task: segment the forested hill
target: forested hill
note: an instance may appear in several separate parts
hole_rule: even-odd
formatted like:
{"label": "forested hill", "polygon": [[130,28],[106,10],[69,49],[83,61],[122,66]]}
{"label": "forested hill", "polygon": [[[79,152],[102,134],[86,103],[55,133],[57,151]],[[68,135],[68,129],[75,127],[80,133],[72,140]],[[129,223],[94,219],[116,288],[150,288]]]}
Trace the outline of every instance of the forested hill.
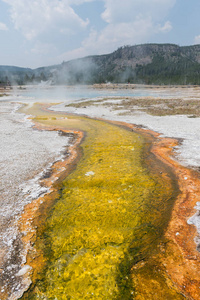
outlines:
{"label": "forested hill", "polygon": [[200,84],[200,45],[197,45],[181,47],[173,44],[145,44],[133,46],[125,46],[118,49],[111,54],[90,56],[65,62],[59,65],[52,66],[35,69],[28,69],[0,66],[0,82],[10,81],[19,84],[24,84],[44,81],[48,81],[54,84],[89,84],[105,82],[109,82],[122,83],[127,82],[134,83],[157,84]]}

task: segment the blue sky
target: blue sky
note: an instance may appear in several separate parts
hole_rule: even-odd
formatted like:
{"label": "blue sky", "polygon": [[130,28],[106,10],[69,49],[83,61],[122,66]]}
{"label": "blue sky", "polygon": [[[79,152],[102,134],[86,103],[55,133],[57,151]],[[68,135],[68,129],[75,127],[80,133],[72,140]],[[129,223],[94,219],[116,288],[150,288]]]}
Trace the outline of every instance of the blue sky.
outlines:
{"label": "blue sky", "polygon": [[200,0],[194,0],[94,0],[34,0],[30,1],[24,0],[0,0],[0,38],[1,42],[0,53],[0,65],[12,65],[33,68],[61,63],[72,59],[89,55],[102,54],[109,53],[124,45],[133,45],[145,43],[173,43],[183,46],[196,44],[200,44]]}

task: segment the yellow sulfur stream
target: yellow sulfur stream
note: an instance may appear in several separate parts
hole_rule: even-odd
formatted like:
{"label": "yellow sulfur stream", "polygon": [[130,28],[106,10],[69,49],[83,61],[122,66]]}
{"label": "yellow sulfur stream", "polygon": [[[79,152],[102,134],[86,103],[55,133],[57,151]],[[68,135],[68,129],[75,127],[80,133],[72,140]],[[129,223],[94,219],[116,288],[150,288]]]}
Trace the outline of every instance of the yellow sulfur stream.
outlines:
{"label": "yellow sulfur stream", "polygon": [[[76,116],[70,116],[66,119],[60,117],[56,118],[56,114],[44,112],[42,117],[38,111],[36,121],[44,125],[49,125],[59,128],[81,130],[85,132],[85,138],[81,145],[82,151],[82,156],[75,170],[63,181],[61,196],[55,203],[47,220],[43,234],[43,249],[47,262],[43,278],[36,283],[32,293],[28,296],[28,299],[73,299],[77,300],[90,299],[133,299],[135,292],[135,288],[131,274],[131,269],[134,264],[149,257],[155,251],[169,219],[174,197],[174,188],[173,181],[165,171],[165,176],[159,175],[159,170],[163,171],[163,165],[158,166],[158,172],[152,172],[144,165],[144,150],[147,140],[142,136],[125,128],[99,120]],[[163,290],[163,299],[165,299],[165,291]],[[174,293],[168,291],[167,295]],[[171,299],[183,299],[175,297]],[[166,284],[163,289],[167,289]]]}

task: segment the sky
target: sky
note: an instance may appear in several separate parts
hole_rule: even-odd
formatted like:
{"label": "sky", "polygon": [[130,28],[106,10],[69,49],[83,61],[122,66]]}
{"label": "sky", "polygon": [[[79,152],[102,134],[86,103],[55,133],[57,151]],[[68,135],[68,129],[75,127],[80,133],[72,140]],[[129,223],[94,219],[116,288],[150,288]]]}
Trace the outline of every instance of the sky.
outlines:
{"label": "sky", "polygon": [[63,63],[61,62],[90,55],[98,55],[110,53],[125,45],[133,45],[149,43],[171,43],[184,46],[200,44],[200,0],[30,0],[0,0],[0,65],[9,65],[33,68]]}

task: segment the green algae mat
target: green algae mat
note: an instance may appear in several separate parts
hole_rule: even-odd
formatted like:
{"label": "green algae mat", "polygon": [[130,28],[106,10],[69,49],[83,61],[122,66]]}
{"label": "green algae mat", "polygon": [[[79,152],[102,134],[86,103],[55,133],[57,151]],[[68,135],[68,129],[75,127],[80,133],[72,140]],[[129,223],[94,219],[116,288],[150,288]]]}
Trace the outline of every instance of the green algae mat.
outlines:
{"label": "green algae mat", "polygon": [[[148,150],[150,142],[144,137],[127,128],[103,121],[80,116],[68,116],[51,112],[41,112],[36,104],[30,112],[36,116],[35,121],[56,128],[75,130],[80,130],[85,133],[85,137],[80,146],[82,155],[74,171],[69,174],[62,184],[60,198],[56,200],[45,223],[45,227],[38,238],[41,244],[46,262],[46,267],[39,279],[24,296],[23,299],[73,299],[77,300],[88,299],[133,299],[137,297],[137,273],[132,267],[142,261],[147,261],[157,250],[160,241],[169,220],[174,199],[177,193],[177,187],[172,175],[155,157],[150,159]],[[157,284],[161,286],[163,299],[184,299],[172,287],[168,287],[162,275],[156,276]],[[148,278],[154,276],[154,266],[146,264],[144,269],[140,269],[138,274]],[[158,299],[153,297],[145,297],[145,299]],[[142,294],[138,299],[143,299]]]}

